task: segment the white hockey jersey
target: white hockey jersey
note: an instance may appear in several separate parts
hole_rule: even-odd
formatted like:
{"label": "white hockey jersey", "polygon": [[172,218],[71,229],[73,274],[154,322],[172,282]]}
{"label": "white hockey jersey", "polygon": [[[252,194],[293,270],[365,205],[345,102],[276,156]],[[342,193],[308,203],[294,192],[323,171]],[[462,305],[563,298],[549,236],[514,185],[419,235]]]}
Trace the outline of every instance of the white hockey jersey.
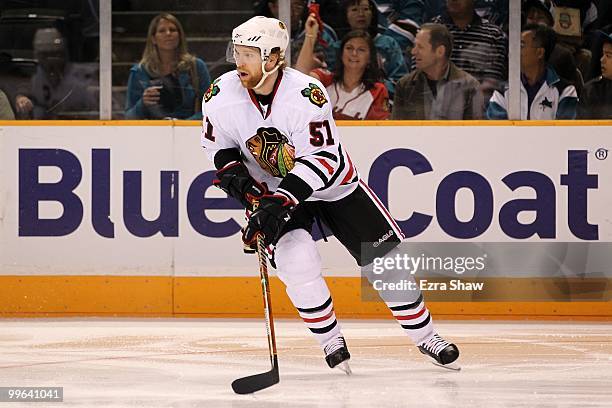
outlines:
{"label": "white hockey jersey", "polygon": [[279,73],[272,95],[272,100],[268,106],[262,106],[257,100],[253,92],[242,86],[236,71],[226,73],[213,82],[204,97],[203,106],[203,125],[201,143],[213,163],[218,152],[227,149],[240,149],[243,162],[254,179],[266,183],[271,191],[275,191],[283,180],[288,177],[278,190],[298,202],[307,196],[298,187],[304,183],[289,183],[296,178],[287,175],[296,176],[314,190],[307,200],[335,201],[349,195],[358,186],[359,174],[342,146],[332,114],[330,99],[323,85],[317,80],[290,68],[286,68]]}

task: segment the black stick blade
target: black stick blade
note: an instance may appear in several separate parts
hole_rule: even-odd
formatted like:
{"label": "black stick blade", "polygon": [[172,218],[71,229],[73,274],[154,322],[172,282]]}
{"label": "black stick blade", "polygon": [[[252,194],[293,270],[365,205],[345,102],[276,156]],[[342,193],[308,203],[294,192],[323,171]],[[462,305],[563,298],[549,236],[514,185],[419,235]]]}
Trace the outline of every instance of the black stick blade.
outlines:
{"label": "black stick blade", "polygon": [[279,374],[278,367],[273,367],[270,371],[245,377],[237,379],[232,382],[231,386],[235,393],[240,394],[250,394],[262,390],[278,383],[279,383]]}

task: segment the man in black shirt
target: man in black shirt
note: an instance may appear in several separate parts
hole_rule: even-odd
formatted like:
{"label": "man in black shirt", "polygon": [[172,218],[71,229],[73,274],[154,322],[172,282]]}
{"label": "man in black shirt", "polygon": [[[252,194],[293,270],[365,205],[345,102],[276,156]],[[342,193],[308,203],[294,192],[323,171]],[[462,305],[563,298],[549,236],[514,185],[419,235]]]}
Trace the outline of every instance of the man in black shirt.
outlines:
{"label": "man in black shirt", "polygon": [[603,39],[602,50],[602,56],[600,60],[601,66],[601,76],[597,77],[590,81],[585,86],[584,91],[579,103],[579,117],[583,119],[612,119],[612,35],[599,30],[598,35]]}

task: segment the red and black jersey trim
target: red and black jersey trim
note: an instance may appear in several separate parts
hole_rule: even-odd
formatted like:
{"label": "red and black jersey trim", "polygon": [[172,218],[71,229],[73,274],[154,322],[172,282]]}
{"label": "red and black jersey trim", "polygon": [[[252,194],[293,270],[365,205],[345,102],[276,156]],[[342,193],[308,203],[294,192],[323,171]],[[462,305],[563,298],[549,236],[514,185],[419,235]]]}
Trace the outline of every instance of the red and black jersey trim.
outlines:
{"label": "red and black jersey trim", "polygon": [[316,307],[310,308],[297,308],[298,311],[304,313],[315,313],[323,310],[330,306],[332,302],[332,298],[330,296],[327,301],[326,301],[321,305]]}
{"label": "red and black jersey trim", "polygon": [[395,306],[391,306],[390,309],[392,311],[400,311],[413,309],[419,306],[419,305],[423,300],[423,295],[421,294],[417,300],[415,302],[403,305]]}
{"label": "red and black jersey trim", "polygon": [[255,93],[252,89],[248,89],[248,93],[252,102],[259,111],[263,118],[266,119],[269,117],[272,111],[273,101],[281,82],[283,75],[283,71],[278,69],[278,75],[276,80],[271,94],[270,103],[269,107],[265,115],[258,101]]}
{"label": "red and black jersey trim", "polygon": [[350,179],[353,178],[354,173],[356,174],[355,170],[349,155],[347,152],[347,156],[349,167],[348,171],[341,183],[341,185],[345,185],[354,182]]}
{"label": "red and black jersey trim", "polygon": [[315,153],[312,155],[322,157],[333,161],[334,162],[338,162],[338,160],[337,156],[332,153],[325,151],[322,151]]}
{"label": "red and black jersey trim", "polygon": [[341,145],[338,145],[339,163],[338,167],[336,171],[329,181],[323,187],[318,190],[319,191],[326,189],[333,185],[344,169],[345,165],[344,154]]}
{"label": "red and black jersey trim", "polygon": [[314,173],[323,181],[324,185],[327,185],[329,182],[329,180],[325,174],[317,167],[313,164],[311,163],[307,160],[299,158],[300,159],[295,159],[295,162],[301,163],[307,167]]}

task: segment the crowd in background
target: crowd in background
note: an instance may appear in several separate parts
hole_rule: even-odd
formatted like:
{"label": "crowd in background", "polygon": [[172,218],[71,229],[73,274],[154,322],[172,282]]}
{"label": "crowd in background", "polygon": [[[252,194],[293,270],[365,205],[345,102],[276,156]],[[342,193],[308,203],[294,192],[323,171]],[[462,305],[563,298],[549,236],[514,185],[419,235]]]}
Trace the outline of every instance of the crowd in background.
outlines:
{"label": "crowd in background", "polygon": [[[291,0],[292,67],[320,80],[329,93],[336,119],[408,119],[419,120],[508,119],[508,0]],[[612,119],[612,2],[601,0],[522,0],[521,57],[521,119]],[[89,117],[99,111],[97,1],[79,2],[62,2],[64,9],[22,32],[23,41],[31,41],[31,52],[20,55],[0,40],[0,119],[49,119]],[[212,79],[203,57],[190,52],[187,38],[189,31],[172,13],[161,13],[150,21],[141,58],[130,68],[121,108],[125,119],[201,119],[201,100]],[[0,31],[20,18],[16,2],[4,1],[0,6]],[[279,17],[279,0],[256,0],[253,5],[253,14]]]}

